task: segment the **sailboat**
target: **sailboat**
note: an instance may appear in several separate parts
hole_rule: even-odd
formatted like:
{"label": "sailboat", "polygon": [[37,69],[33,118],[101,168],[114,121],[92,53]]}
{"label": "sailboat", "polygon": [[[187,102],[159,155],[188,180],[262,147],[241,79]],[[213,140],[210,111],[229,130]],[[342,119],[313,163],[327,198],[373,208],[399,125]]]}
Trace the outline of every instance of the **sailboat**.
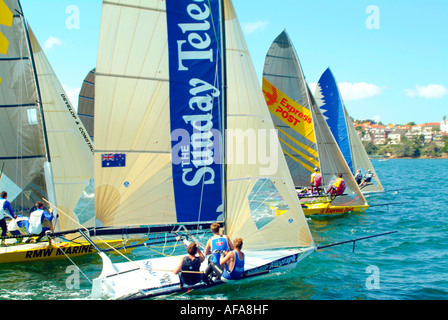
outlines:
{"label": "sailboat", "polygon": [[78,100],[78,115],[87,131],[91,140],[93,141],[94,135],[94,110],[95,76],[95,69],[92,69],[87,75],[82,84]]}
{"label": "sailboat", "polygon": [[320,78],[316,88],[315,97],[317,104],[321,110],[342,152],[351,171],[355,175],[358,169],[363,176],[370,171],[373,175],[372,181],[361,187],[362,194],[366,194],[380,192],[384,192],[384,189],[374,168],[351,121],[343,101],[341,94],[334,76],[330,68],[327,68]]}
{"label": "sailboat", "polygon": [[[302,68],[295,49],[287,32],[283,31],[273,42],[266,56],[263,74],[263,90],[268,108],[275,126],[279,133],[279,137],[293,180],[306,215],[318,215],[341,214],[349,212],[361,212],[367,209],[368,205],[351,172],[306,82]],[[310,195],[309,189],[311,174],[314,172],[314,168],[318,168],[322,175],[322,185],[325,189]],[[335,197],[325,193],[330,185],[335,182],[339,174],[342,174],[346,187],[344,193]]]}
{"label": "sailboat", "polygon": [[[222,223],[224,231],[230,238],[240,237],[244,240],[245,266],[244,278],[291,268],[316,249],[312,236],[294,190],[293,182],[276,136],[236,14],[230,0],[189,1],[177,0],[136,2],[128,0],[107,0],[103,4],[95,87],[95,158],[96,218],[106,226],[152,225],[155,230],[173,233],[178,241],[204,243],[196,233],[207,228],[214,222]],[[187,251],[183,250],[173,256],[150,256],[143,260],[115,263],[102,251],[103,266],[101,274],[93,281],[91,299],[135,299],[155,296],[184,290],[173,271]],[[258,140],[241,147],[239,138],[249,139],[259,134],[259,147],[269,147],[265,154],[276,154],[270,166],[259,159],[248,161]],[[285,212],[281,215],[273,214],[268,205],[257,200],[269,197],[280,199]],[[101,164],[106,154],[121,157],[121,166],[108,167]],[[205,287],[201,281],[194,288]],[[205,260],[200,270],[208,266]],[[273,138],[265,137],[272,132]]]}
{"label": "sailboat", "polygon": [[[2,49],[0,53],[0,129],[1,133],[0,156],[1,173],[0,188],[7,191],[15,215],[27,217],[36,201],[48,200],[44,205],[53,211],[55,218],[52,227],[54,232],[62,232],[79,228],[81,224],[86,228],[96,226],[93,212],[80,211],[78,206],[82,207],[83,191],[92,184],[93,174],[93,145],[46,57],[33,32],[25,20],[20,2],[16,0],[1,0],[0,33],[2,37]],[[23,236],[10,236],[3,239],[6,245],[0,247],[0,263],[38,261],[81,256],[95,251],[88,241],[76,241],[68,235],[66,242],[58,239],[29,243],[22,242]],[[121,239],[111,241],[101,247],[121,245],[125,243]]]}

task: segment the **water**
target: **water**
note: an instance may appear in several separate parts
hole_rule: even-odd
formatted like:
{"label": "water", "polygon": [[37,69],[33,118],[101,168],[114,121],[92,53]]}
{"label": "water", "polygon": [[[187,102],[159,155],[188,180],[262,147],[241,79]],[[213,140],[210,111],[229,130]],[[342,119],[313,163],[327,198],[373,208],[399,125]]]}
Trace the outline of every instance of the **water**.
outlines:
{"label": "water", "polygon": [[[420,160],[390,160],[386,162],[372,160],[376,170],[386,190],[399,189],[398,193],[391,192],[370,197],[369,204],[399,202],[409,202],[405,204],[369,208],[365,213],[326,218],[311,218],[309,225],[317,245],[323,245],[396,230],[394,234],[357,242],[354,253],[352,244],[346,244],[316,252],[301,262],[295,269],[255,279],[247,279],[234,284],[162,298],[180,300],[198,299],[217,300],[272,300],[277,299],[296,300],[300,299],[317,300],[448,300],[448,243],[446,235],[448,230],[448,193],[444,189],[448,184],[448,160],[429,159]],[[55,261],[42,263],[0,265],[0,299],[58,300],[83,299],[89,295],[91,284],[82,274],[77,275],[69,261]],[[101,261],[96,255],[80,257],[75,260],[82,272],[91,280],[101,272]],[[143,258],[148,252],[148,248],[138,248],[133,253],[134,258]]]}

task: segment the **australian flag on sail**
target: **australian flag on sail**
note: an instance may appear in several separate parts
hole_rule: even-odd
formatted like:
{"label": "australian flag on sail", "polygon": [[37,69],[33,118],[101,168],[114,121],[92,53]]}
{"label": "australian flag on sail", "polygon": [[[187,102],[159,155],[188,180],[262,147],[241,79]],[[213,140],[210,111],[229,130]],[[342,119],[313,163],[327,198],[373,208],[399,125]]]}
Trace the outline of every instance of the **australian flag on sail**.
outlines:
{"label": "australian flag on sail", "polygon": [[116,154],[102,154],[102,166],[103,168],[112,167],[125,167],[126,165],[126,154],[120,153]]}
{"label": "australian flag on sail", "polygon": [[222,160],[223,140],[223,63],[221,0],[166,0],[168,33],[170,100],[170,117],[172,148],[172,172],[177,222],[194,222],[215,221],[222,212],[224,165]]}

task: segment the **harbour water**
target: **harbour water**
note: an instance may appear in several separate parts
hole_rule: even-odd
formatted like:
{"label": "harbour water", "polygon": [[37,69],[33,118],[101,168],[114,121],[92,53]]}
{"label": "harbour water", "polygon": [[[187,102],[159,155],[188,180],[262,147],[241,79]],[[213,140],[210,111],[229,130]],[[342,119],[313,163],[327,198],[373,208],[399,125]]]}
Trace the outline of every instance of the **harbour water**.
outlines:
{"label": "harbour water", "polygon": [[[356,214],[350,213],[329,218],[311,218],[308,222],[317,245],[324,245],[392,231],[397,233],[356,242],[355,252],[351,243],[317,251],[301,262],[295,269],[254,279],[247,279],[234,284],[160,298],[182,300],[357,300],[448,300],[448,216],[447,212],[448,202],[448,159],[392,159],[388,161],[371,160],[387,192],[383,194],[368,197],[369,205],[392,203],[401,203],[392,205],[373,206],[364,213]],[[82,273],[67,260],[38,263],[0,265],[0,299],[13,300],[61,300],[84,299],[89,295],[91,285],[89,281],[98,276],[101,270],[101,259],[95,255],[79,257],[75,261]],[[133,257],[143,259],[150,249],[144,247],[134,250]]]}

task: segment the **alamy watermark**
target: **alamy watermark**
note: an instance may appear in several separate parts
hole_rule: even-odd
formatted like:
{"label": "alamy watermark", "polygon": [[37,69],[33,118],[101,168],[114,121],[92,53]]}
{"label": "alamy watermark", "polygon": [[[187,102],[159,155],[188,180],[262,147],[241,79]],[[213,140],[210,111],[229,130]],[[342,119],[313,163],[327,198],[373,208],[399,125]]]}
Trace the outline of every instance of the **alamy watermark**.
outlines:
{"label": "alamy watermark", "polygon": [[65,273],[69,275],[66,280],[66,288],[70,290],[79,289],[80,289],[80,271],[77,267],[72,265],[67,267]]}
{"label": "alamy watermark", "polygon": [[[279,157],[279,143],[277,129],[245,129],[225,129],[226,158],[224,159],[222,150],[223,146],[223,138],[219,130],[209,128],[209,130],[194,130],[193,135],[184,129],[176,129],[171,134],[171,139],[174,143],[172,149],[172,164],[186,166],[192,164],[197,168],[208,166],[212,164],[222,164],[225,160],[225,164],[248,165],[259,165],[259,174],[264,176],[275,175],[278,169]],[[202,129],[207,125],[200,120],[193,125]]]}
{"label": "alamy watermark", "polygon": [[378,6],[374,5],[368,5],[366,9],[366,14],[370,14],[369,15],[366,20],[365,23],[367,29],[380,29],[380,10]]}
{"label": "alamy watermark", "polygon": [[374,265],[369,265],[366,269],[366,274],[370,274],[367,278],[365,283],[368,290],[371,290],[376,289],[376,290],[380,289],[380,271],[378,267]]}
{"label": "alamy watermark", "polygon": [[66,18],[66,28],[70,30],[79,30],[80,28],[80,10],[78,6],[74,5],[68,5],[66,9],[66,14],[70,15]]}

